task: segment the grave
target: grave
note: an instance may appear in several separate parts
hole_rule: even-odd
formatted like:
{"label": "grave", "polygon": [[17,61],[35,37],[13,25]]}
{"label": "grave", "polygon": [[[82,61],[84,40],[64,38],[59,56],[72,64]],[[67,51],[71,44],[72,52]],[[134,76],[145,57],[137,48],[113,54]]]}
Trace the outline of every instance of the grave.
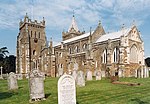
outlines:
{"label": "grave", "polygon": [[90,80],[92,80],[92,73],[89,69],[89,71],[87,71],[87,78],[88,82]]}
{"label": "grave", "polygon": [[101,73],[101,72],[102,71],[98,70],[96,72],[96,80],[101,80],[101,76],[102,78]]}
{"label": "grave", "polygon": [[0,79],[3,79],[2,72],[3,67],[2,66],[0,67],[1,71]]}
{"label": "grave", "polygon": [[9,90],[13,90],[18,89],[17,79],[15,73],[11,72],[10,72],[8,76],[8,80],[7,78],[8,84],[8,88]]}
{"label": "grave", "polygon": [[76,70],[75,70],[73,70],[72,75],[76,82],[77,72]]}
{"label": "grave", "polygon": [[60,63],[58,70],[58,77],[62,76],[63,74],[63,68],[61,64]]}
{"label": "grave", "polygon": [[76,91],[75,82],[74,78],[70,75],[65,74],[59,78],[58,83],[58,104],[76,104]]}
{"label": "grave", "polygon": [[30,92],[29,90],[30,94],[30,100],[29,101],[31,102],[36,101],[45,100],[44,87],[44,76],[39,70],[35,69],[34,69],[30,72],[29,77],[29,88]]}
{"label": "grave", "polygon": [[85,86],[85,77],[83,71],[78,71],[76,79],[76,82],[79,87],[81,87]]}
{"label": "grave", "polygon": [[16,74],[16,76],[18,80],[22,80],[23,79],[23,75],[21,74]]}
{"label": "grave", "polygon": [[74,63],[74,67],[73,70],[78,70],[78,63]]}

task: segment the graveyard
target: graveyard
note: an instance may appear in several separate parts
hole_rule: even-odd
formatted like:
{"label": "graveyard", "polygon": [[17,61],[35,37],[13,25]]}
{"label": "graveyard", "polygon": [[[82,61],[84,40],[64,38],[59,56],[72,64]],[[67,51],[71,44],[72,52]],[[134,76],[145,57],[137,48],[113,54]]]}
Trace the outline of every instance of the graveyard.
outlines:
{"label": "graveyard", "polygon": [[[79,87],[81,86],[76,86],[76,100],[77,104],[149,104],[150,100],[150,79],[148,78],[119,78],[120,82],[140,83],[140,85],[138,86],[130,86],[123,84],[114,84],[110,83],[110,79],[104,78],[101,79],[103,80],[96,80],[95,76],[94,78],[93,76],[93,80],[85,81],[85,86]],[[29,94],[29,79],[24,79],[22,80],[18,80],[18,89],[14,90],[8,90],[8,84],[7,80],[0,80],[0,104],[29,104],[30,95]],[[49,78],[49,77],[44,80],[44,85],[45,99],[47,100],[44,100],[33,102],[33,104],[58,104],[58,91],[57,86],[59,78]]]}

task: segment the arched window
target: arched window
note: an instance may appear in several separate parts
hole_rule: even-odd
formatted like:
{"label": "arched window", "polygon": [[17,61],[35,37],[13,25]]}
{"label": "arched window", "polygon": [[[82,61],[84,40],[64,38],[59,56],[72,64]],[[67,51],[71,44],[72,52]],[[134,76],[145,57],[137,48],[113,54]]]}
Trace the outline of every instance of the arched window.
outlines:
{"label": "arched window", "polygon": [[35,39],[36,37],[36,30],[35,32]]}
{"label": "arched window", "polygon": [[31,38],[32,36],[32,30],[31,32]]}
{"label": "arched window", "polygon": [[40,37],[40,31],[38,35],[39,35],[39,39]]}
{"label": "arched window", "polygon": [[102,63],[107,63],[107,49],[105,49],[102,54]]}
{"label": "arched window", "polygon": [[74,52],[77,53],[79,52],[79,47],[77,46],[75,46]]}
{"label": "arched window", "polygon": [[84,46],[82,47],[84,52],[85,50],[86,52],[87,46],[87,44],[86,43],[82,45]]}
{"label": "arched window", "polygon": [[33,51],[33,55],[36,55],[36,51],[34,49]]}
{"label": "arched window", "polygon": [[133,45],[130,49],[130,62],[134,63],[138,63],[138,53],[136,45]]}
{"label": "arched window", "polygon": [[71,48],[69,48],[69,54],[71,54]]}
{"label": "arched window", "polygon": [[113,52],[113,62],[118,62],[119,60],[119,49],[116,47]]}

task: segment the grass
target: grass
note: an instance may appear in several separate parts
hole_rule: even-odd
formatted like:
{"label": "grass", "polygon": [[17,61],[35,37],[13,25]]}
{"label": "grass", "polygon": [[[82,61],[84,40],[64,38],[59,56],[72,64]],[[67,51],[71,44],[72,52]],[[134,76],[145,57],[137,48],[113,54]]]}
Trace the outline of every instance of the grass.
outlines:
{"label": "grass", "polygon": [[[111,84],[109,80],[104,78],[102,80],[98,81],[92,80],[94,81],[87,81],[85,87],[77,87],[77,104],[150,104],[150,78],[141,79],[129,78],[121,78],[120,81],[128,82],[141,83],[141,85],[139,86],[131,86],[123,85]],[[20,80],[18,81],[19,89],[14,91],[8,91],[7,86],[7,81],[5,80],[0,80],[0,104],[29,104],[29,95],[28,80]],[[56,104],[58,103],[57,98],[57,84],[58,78],[46,78],[45,82],[45,90],[46,100],[44,101],[36,102],[33,104]]]}

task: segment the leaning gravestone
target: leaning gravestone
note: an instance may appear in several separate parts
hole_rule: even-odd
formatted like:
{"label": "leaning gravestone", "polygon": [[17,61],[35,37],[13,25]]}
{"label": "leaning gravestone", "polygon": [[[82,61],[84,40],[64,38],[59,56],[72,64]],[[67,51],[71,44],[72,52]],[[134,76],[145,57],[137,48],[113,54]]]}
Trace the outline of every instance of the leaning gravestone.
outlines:
{"label": "leaning gravestone", "polygon": [[101,73],[101,72],[102,71],[98,70],[96,72],[96,80],[101,80],[101,76],[102,78]]}
{"label": "leaning gravestone", "polygon": [[18,89],[17,79],[15,73],[11,72],[10,71],[7,81],[8,79],[8,88],[9,90],[13,90]]}
{"label": "leaning gravestone", "polygon": [[89,71],[87,73],[87,80],[92,80],[92,73],[93,72]]}
{"label": "leaning gravestone", "polygon": [[81,87],[85,86],[85,79],[83,71],[79,71],[76,78],[76,82],[79,87]]}
{"label": "leaning gravestone", "polygon": [[35,69],[31,71],[29,75],[29,82],[30,96],[30,101],[29,99],[30,102],[34,101],[45,100],[44,87],[44,76],[39,70]]}
{"label": "leaning gravestone", "polygon": [[70,75],[65,74],[59,78],[58,83],[58,104],[76,104],[76,91],[75,82],[74,78]]}

